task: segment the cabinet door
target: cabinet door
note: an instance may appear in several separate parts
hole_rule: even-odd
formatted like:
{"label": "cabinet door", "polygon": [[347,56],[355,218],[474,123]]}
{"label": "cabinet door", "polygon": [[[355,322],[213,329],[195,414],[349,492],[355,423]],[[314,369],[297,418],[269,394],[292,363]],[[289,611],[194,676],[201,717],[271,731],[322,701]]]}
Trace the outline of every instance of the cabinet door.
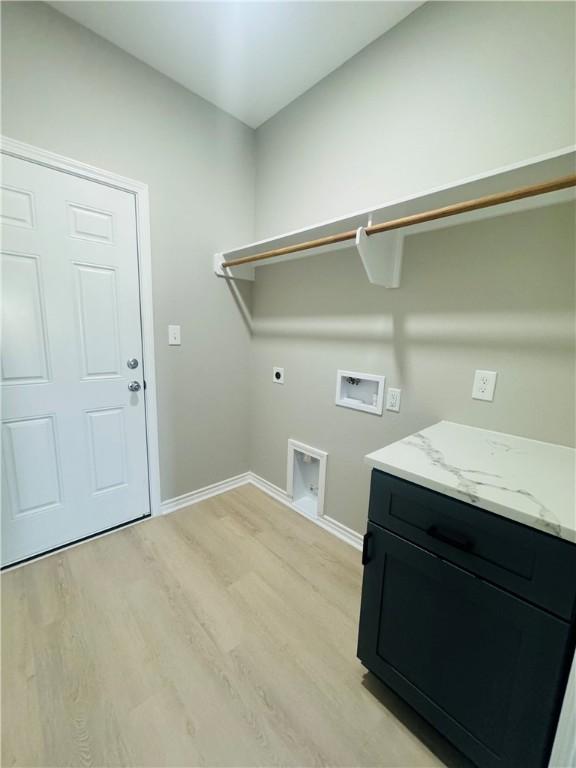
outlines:
{"label": "cabinet door", "polygon": [[364,665],[389,685],[480,766],[504,766],[528,768],[546,765],[563,685],[568,647],[569,625],[375,525],[368,524],[367,559],[363,587],[358,654]]}

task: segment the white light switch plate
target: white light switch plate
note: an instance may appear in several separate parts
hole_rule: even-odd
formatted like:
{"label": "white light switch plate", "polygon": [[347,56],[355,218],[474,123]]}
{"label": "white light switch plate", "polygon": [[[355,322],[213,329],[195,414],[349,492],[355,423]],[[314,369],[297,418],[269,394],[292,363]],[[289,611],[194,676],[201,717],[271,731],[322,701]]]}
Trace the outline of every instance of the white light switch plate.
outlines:
{"label": "white light switch plate", "polygon": [[168,345],[181,345],[181,329],[180,325],[168,325]]}
{"label": "white light switch plate", "polygon": [[476,370],[474,380],[472,392],[472,398],[478,400],[493,401],[497,375],[497,372],[485,370]]}
{"label": "white light switch plate", "polygon": [[398,412],[400,411],[401,393],[401,389],[389,387],[387,391],[386,404],[386,409],[390,411]]}

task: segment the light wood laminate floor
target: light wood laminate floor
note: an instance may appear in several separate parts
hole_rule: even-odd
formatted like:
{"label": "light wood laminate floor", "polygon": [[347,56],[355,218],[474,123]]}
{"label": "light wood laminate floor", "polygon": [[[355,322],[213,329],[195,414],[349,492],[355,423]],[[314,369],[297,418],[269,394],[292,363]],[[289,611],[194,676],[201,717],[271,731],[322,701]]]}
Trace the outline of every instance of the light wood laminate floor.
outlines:
{"label": "light wood laminate floor", "polygon": [[172,514],[146,521],[5,573],[2,580],[2,766],[408,766],[468,765],[461,756],[362,667],[355,655],[361,581],[360,553],[249,485]]}

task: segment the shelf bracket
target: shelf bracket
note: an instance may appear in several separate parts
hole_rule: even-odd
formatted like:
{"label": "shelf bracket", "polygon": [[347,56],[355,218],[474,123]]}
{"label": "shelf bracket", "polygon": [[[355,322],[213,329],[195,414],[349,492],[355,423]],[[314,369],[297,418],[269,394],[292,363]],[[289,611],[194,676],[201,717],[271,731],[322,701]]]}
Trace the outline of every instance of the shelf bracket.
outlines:
{"label": "shelf bracket", "polygon": [[356,247],[370,283],[383,286],[387,288],[399,288],[400,282],[404,239],[404,235],[400,230],[396,230],[368,237],[364,227],[359,227],[356,234]]}
{"label": "shelf bracket", "polygon": [[232,268],[223,268],[221,264],[225,261],[223,253],[216,253],[214,256],[214,273],[219,277],[230,279],[240,279],[254,281],[255,279],[255,268],[249,265],[239,266]]}

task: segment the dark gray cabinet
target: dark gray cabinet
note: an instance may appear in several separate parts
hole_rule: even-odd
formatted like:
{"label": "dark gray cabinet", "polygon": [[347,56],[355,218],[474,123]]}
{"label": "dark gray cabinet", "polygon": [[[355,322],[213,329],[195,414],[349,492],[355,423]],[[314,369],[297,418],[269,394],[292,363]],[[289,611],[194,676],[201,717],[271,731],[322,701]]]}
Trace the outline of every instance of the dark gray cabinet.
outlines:
{"label": "dark gray cabinet", "polygon": [[[576,578],[576,547],[472,507],[374,470],[364,556],[365,563],[358,654],[365,666],[396,691],[479,766],[525,768],[547,765],[574,645],[573,607]],[[547,589],[555,611],[545,607]]]}

